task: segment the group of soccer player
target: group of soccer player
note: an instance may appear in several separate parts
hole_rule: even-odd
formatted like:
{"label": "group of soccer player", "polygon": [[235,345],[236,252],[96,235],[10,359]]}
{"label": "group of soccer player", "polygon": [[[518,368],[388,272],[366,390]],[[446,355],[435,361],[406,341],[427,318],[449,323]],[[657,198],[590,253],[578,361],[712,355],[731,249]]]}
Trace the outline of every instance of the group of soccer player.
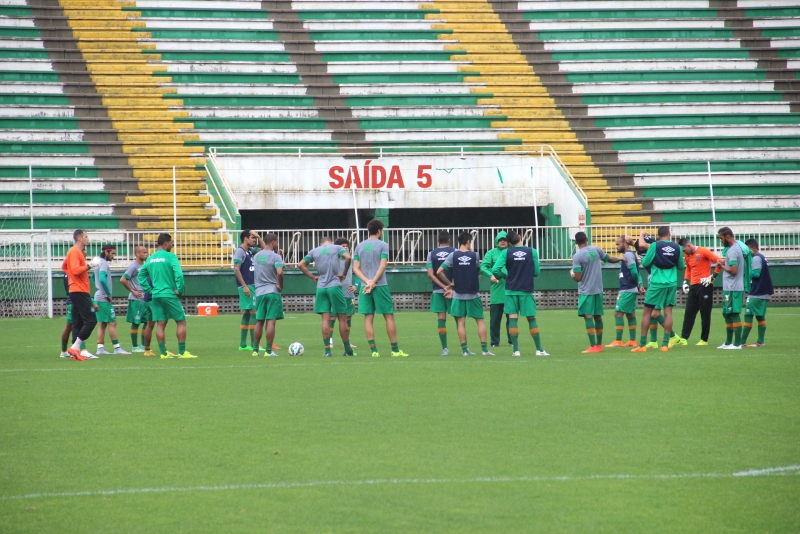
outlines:
{"label": "group of soccer player", "polygon": [[[132,352],[142,352],[146,356],[156,356],[150,346],[154,325],[161,358],[177,358],[188,359],[197,357],[186,350],[186,321],[180,298],[184,291],[184,278],[177,256],[171,252],[173,244],[170,234],[162,233],[157,238],[157,251],[151,256],[145,246],[137,246],[134,250],[135,258],[119,281],[129,292],[126,319],[131,325]],[[112,302],[113,282],[109,263],[116,256],[116,246],[112,244],[101,245],[101,256],[90,261],[86,258],[86,248],[89,242],[88,232],[76,229],[73,235],[74,245],[68,252],[62,266],[67,297],[67,322],[62,337],[61,357],[80,361],[97,358],[104,354],[131,354],[120,346],[117,334],[116,316]],[[177,327],[178,353],[167,352],[165,330],[168,319],[175,320]],[[94,355],[86,349],[86,341],[98,323],[97,351]],[[104,339],[107,328],[114,348],[114,353],[105,350]],[[96,290],[93,299],[90,295],[89,271],[93,271]],[[145,326],[142,330],[142,345],[138,344],[139,326]],[[72,333],[72,345],[69,346],[69,334]]]}
{"label": "group of soccer player", "polygon": [[[569,275],[578,283],[578,315],[584,319],[589,346],[583,353],[603,352],[603,263],[619,263],[619,290],[614,313],[616,337],[606,348],[632,347],[632,352],[646,352],[648,348],[658,349],[658,325],[664,329],[660,349],[665,352],[677,345],[687,345],[698,311],[702,321],[700,347],[709,343],[714,280],[721,274],[726,340],[719,348],[764,347],[767,303],[774,291],[768,263],[755,240],[738,241],[729,227],[719,229],[718,236],[724,248],[721,257],[685,238],[673,243],[669,227],[659,227],[656,239],[643,232],[638,237],[622,236],[615,240],[619,257],[610,256],[599,247],[590,245],[585,232],[575,234],[576,250]],[[481,260],[473,248],[473,234],[460,233],[457,249],[451,246],[451,236],[446,230],[438,233],[438,247],[427,254],[427,274],[432,284],[430,311],[436,314],[442,356],[448,356],[447,315],[455,317],[462,356],[474,355],[467,344],[466,319],[475,318],[482,355],[493,356],[492,348],[500,347],[502,319],[506,317],[506,337],[514,356],[520,356],[518,319],[525,316],[538,356],[549,356],[542,344],[534,295],[534,279],[541,271],[537,250],[524,244],[516,231],[499,232],[492,247]],[[384,226],[378,219],[368,222],[369,238],[358,244],[352,256],[348,240],[325,237],[299,261],[298,269],[316,283],[314,311],[321,316],[321,331],[325,357],[332,356],[334,330],[337,319],[345,356],[356,356],[349,337],[356,293],[371,356],[380,357],[374,334],[374,314],[383,314],[392,357],[407,357],[398,345],[393,303],[385,274],[390,248],[382,239]],[[126,320],[131,326],[132,351],[155,357],[150,344],[155,325],[160,358],[197,358],[186,350],[186,319],[179,297],[185,291],[183,274],[169,234],[159,234],[157,251],[151,256],[145,246],[134,247],[135,258],[119,281],[129,293]],[[73,246],[62,264],[68,296],[67,324],[62,335],[62,357],[77,360],[93,359],[105,354],[127,354],[118,341],[112,297],[112,277],[109,265],[116,255],[116,245],[103,245],[100,257],[87,261],[88,233],[76,229]],[[276,233],[263,236],[245,229],[232,258],[242,314],[239,350],[274,357],[279,349],[275,344],[276,322],[283,319],[284,264]],[[680,273],[685,273],[681,289],[688,296],[681,335],[673,333],[673,314]],[[490,280],[490,327],[487,334],[480,290],[481,274]],[[177,322],[178,353],[167,351],[165,329],[168,319]],[[98,323],[97,355],[87,352],[85,343]],[[645,295],[640,334],[637,339],[637,302],[639,295]],[[758,340],[746,345],[755,318],[757,322]],[[93,271],[96,290],[93,299],[89,294],[89,271]],[[109,331],[114,353],[104,349],[105,330]],[[630,340],[623,343],[626,319]],[[137,343],[141,325],[142,344]],[[650,282],[645,290],[645,272]],[[308,269],[313,263],[316,275]]]}

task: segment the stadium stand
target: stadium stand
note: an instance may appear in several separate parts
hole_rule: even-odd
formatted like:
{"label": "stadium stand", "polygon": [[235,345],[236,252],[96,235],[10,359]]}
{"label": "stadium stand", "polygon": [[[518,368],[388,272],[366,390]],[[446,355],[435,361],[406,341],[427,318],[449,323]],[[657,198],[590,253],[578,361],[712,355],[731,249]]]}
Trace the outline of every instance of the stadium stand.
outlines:
{"label": "stadium stand", "polygon": [[203,153],[211,146],[237,150],[292,150],[300,145],[326,151],[401,146],[527,149],[544,143],[553,146],[588,195],[593,224],[709,221],[706,160],[712,160],[719,222],[800,220],[798,134],[800,18],[792,2],[774,0],[536,1],[520,2],[473,0],[454,2],[183,0],[14,0],[0,8],[0,51],[3,55],[0,177],[15,190],[0,197],[5,228],[27,225],[27,165],[32,165],[37,184],[36,199],[53,217],[37,217],[37,226],[58,228],[66,214],[84,217],[89,228],[171,227],[172,165],[178,168],[180,228],[213,229],[223,225],[207,192]]}

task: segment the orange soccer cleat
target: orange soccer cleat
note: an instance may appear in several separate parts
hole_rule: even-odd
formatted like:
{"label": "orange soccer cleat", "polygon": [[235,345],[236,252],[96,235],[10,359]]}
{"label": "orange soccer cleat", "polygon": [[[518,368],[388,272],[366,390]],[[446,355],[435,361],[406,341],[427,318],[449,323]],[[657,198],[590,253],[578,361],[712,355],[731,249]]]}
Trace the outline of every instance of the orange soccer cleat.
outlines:
{"label": "orange soccer cleat", "polygon": [[604,346],[607,348],[617,348],[622,347],[624,346],[622,342],[623,341],[616,340],[611,343],[607,345]]}
{"label": "orange soccer cleat", "polygon": [[667,346],[661,346],[660,351],[663,352],[667,352],[669,351],[669,347]]}
{"label": "orange soccer cleat", "polygon": [[640,353],[645,353],[647,352],[647,348],[644,346],[637,346],[637,347],[631,350],[631,352]]}
{"label": "orange soccer cleat", "polygon": [[603,352],[603,348],[602,345],[593,345],[595,346],[591,346],[586,350],[581,352],[584,354],[599,353]]}
{"label": "orange soccer cleat", "polygon": [[629,341],[622,346],[626,347],[638,347],[638,343],[636,341],[632,340]]}

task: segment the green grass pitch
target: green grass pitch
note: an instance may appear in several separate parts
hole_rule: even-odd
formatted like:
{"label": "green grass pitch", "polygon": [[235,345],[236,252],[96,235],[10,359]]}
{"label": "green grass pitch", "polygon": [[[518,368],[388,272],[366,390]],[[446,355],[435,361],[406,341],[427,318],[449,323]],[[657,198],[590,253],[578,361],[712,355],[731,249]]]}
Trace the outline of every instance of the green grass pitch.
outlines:
{"label": "green grass pitch", "polygon": [[[530,336],[521,336],[523,358],[512,358],[506,346],[494,357],[440,357],[435,317],[429,313],[398,313],[401,346],[411,357],[392,360],[381,319],[376,319],[381,359],[369,357],[360,316],[354,319],[353,332],[358,358],[342,359],[338,338],[334,358],[323,358],[318,316],[289,313],[278,329],[279,358],[255,357],[237,350],[239,316],[188,319],[188,347],[198,360],[161,360],[132,354],[79,363],[58,358],[62,320],[2,320],[0,331],[0,532],[698,532],[800,532],[800,308],[772,307],[768,314],[767,348],[736,351],[715,350],[725,334],[720,311],[714,310],[710,347],[678,347],[666,353],[633,354],[622,348],[591,356],[579,353],[588,345],[582,320],[571,310],[542,310],[538,319],[549,358],[536,358]],[[305,356],[291,358],[285,351],[293,340],[305,344]],[[613,313],[605,312],[606,344],[613,335]],[[448,320],[450,347],[459,352],[453,319]],[[469,327],[472,350],[479,349],[473,323]],[[169,349],[176,350],[173,324],[168,329]],[[129,349],[126,324],[120,323],[121,341]]]}

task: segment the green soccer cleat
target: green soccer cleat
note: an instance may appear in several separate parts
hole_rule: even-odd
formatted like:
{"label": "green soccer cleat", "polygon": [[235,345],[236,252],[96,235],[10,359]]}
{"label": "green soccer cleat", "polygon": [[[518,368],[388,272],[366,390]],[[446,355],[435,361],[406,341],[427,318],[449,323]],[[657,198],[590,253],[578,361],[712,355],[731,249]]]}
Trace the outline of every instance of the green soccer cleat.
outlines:
{"label": "green soccer cleat", "polygon": [[408,354],[407,354],[401,350],[397,350],[399,351],[392,351],[391,356],[394,357],[408,357]]}
{"label": "green soccer cleat", "polygon": [[249,346],[240,347],[237,349],[240,351],[252,351],[254,350],[253,347]]}
{"label": "green soccer cleat", "polygon": [[380,356],[380,355],[377,351],[373,351],[372,353],[372,357],[375,358],[379,358]]}
{"label": "green soccer cleat", "polygon": [[645,347],[648,348],[658,349],[661,346],[657,343],[659,342],[650,342],[646,344]]}
{"label": "green soccer cleat", "polygon": [[698,346],[707,346],[709,342],[701,340],[695,345]]}
{"label": "green soccer cleat", "polygon": [[188,351],[185,351],[178,356],[178,358],[183,359],[193,359],[199,357],[197,356],[192,354]]}
{"label": "green soccer cleat", "polygon": [[673,336],[675,337],[670,338],[669,342],[668,347],[671,348],[677,345],[682,346],[687,346],[689,342],[685,339],[678,336]]}
{"label": "green soccer cleat", "polygon": [[169,359],[173,357],[168,354],[161,354],[160,357],[162,359]]}

